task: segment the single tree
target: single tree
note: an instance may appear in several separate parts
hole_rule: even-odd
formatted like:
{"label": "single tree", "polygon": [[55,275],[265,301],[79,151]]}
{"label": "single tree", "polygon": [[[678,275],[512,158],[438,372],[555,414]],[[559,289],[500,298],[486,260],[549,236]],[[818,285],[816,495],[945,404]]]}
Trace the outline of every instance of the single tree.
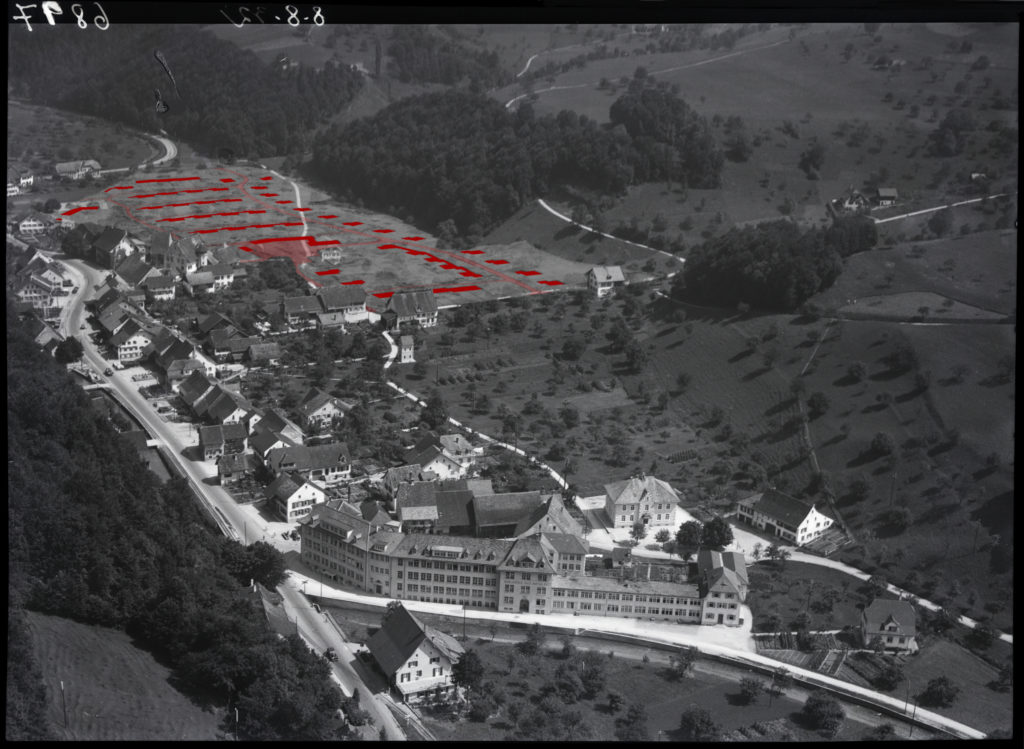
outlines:
{"label": "single tree", "polygon": [[762,680],[752,677],[743,677],[740,681],[740,695],[745,704],[755,704],[760,696],[765,690],[765,685]]}
{"label": "single tree", "polygon": [[817,391],[809,396],[807,403],[811,419],[815,419],[825,414],[828,410],[830,406],[830,401],[824,393]]}
{"label": "single tree", "polygon": [[923,706],[948,707],[953,705],[958,697],[961,690],[947,676],[943,675],[930,680],[923,691],[918,696],[918,700]]}
{"label": "single tree", "polygon": [[608,703],[609,711],[613,714],[619,711],[624,704],[625,700],[622,694],[616,691],[610,691],[608,694]]}
{"label": "single tree", "polygon": [[455,685],[471,691],[476,690],[480,685],[485,673],[482,661],[474,650],[467,650],[452,666],[452,681]]}
{"label": "single tree", "polygon": [[721,549],[733,542],[733,534],[732,529],[728,522],[719,516],[715,516],[703,526],[702,533],[702,545],[709,547]]}
{"label": "single tree", "polygon": [[84,350],[82,345],[76,336],[70,336],[55,347],[54,352],[54,356],[57,361],[62,364],[68,364],[77,361],[82,357]]}
{"label": "single tree", "polygon": [[687,676],[692,670],[697,659],[697,652],[696,648],[684,646],[670,657],[670,666],[669,671],[672,677],[676,679],[681,679]]}
{"label": "single tree", "polygon": [[682,741],[705,742],[717,741],[721,734],[721,728],[713,719],[710,712],[704,708],[694,705],[682,713],[680,724],[681,736]]}
{"label": "single tree", "polygon": [[638,521],[632,524],[630,534],[635,544],[639,544],[646,536],[648,531],[648,527],[645,523]]}
{"label": "single tree", "polygon": [[654,540],[659,543],[663,544],[671,539],[671,533],[666,529],[660,529],[655,535]]}
{"label": "single tree", "polygon": [[676,535],[676,540],[680,547],[695,547],[701,545],[702,533],[702,525],[697,521],[687,521],[681,525]]}
{"label": "single tree", "polygon": [[646,708],[640,703],[631,703],[626,712],[624,718],[620,719],[616,736],[622,741],[645,741],[649,739],[649,733],[647,724],[648,718]]}
{"label": "single tree", "polygon": [[807,725],[816,730],[822,730],[833,734],[838,731],[846,717],[845,712],[834,696],[822,690],[814,690],[808,697],[800,713]]}

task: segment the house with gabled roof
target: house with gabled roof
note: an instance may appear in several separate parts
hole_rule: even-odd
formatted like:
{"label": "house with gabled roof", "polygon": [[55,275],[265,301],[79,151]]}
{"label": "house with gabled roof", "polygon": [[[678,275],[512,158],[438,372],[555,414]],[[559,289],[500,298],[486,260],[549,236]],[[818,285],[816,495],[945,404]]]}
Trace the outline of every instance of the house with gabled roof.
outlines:
{"label": "house with gabled roof", "polygon": [[542,504],[540,492],[536,491],[521,492],[474,496],[471,505],[473,514],[474,534],[478,537],[486,537],[507,538],[515,536],[515,531],[522,519],[531,516]]}
{"label": "house with gabled roof", "polygon": [[224,455],[236,454],[245,452],[247,448],[248,432],[244,424],[236,422],[222,425],[204,426],[199,429],[199,445],[205,461],[213,460]]}
{"label": "house with gabled roof", "polygon": [[271,449],[266,456],[266,464],[274,475],[295,471],[317,482],[329,487],[351,478],[352,466],[347,445],[341,441],[313,446],[305,445],[289,446]]}
{"label": "house with gabled roof", "polygon": [[32,211],[21,214],[15,219],[17,230],[20,234],[28,236],[33,236],[45,233],[56,228],[56,223],[52,217],[37,211]]}
{"label": "house with gabled roof", "polygon": [[77,180],[92,172],[98,172],[101,168],[100,164],[94,159],[65,162],[55,163],[55,171],[58,177],[69,178],[73,180]]}
{"label": "house with gabled roof", "polygon": [[441,435],[437,438],[437,442],[443,452],[458,463],[464,469],[469,469],[475,461],[483,456],[485,448],[476,446],[461,434],[454,433]]}
{"label": "house with gabled roof", "polygon": [[394,292],[388,299],[387,305],[381,316],[388,329],[397,329],[406,324],[416,322],[422,327],[431,327],[436,326],[438,319],[438,311],[437,302],[431,289]]}
{"label": "house with gabled roof", "polygon": [[113,269],[129,256],[135,253],[135,245],[130,241],[127,230],[107,226],[102,233],[93,241],[91,248],[91,259],[103,268]]}
{"label": "house with gabled roof", "polygon": [[281,310],[286,322],[290,325],[297,326],[311,325],[315,323],[317,314],[321,311],[321,305],[317,298],[312,296],[297,296],[284,298],[281,304]]}
{"label": "house with gabled roof", "polygon": [[675,526],[677,510],[680,500],[679,495],[668,483],[654,477],[640,473],[626,480],[604,486],[606,494],[605,509],[615,528],[630,528],[639,521],[645,525],[662,525]]}
{"label": "house with gabled roof", "polygon": [[865,647],[873,647],[877,641],[886,651],[915,652],[919,649],[916,640],[916,614],[912,605],[908,601],[875,598],[861,613],[861,637]]}
{"label": "house with gabled roof", "polygon": [[115,273],[122,282],[129,288],[136,288],[149,279],[160,276],[160,271],[150,265],[138,254],[133,254],[123,259],[115,268]]}
{"label": "house with gabled roof", "polygon": [[[316,296],[321,306],[320,321],[321,327],[325,327],[325,321],[333,325],[367,319],[366,300],[366,293],[361,287],[341,285],[321,288],[316,292]],[[332,322],[339,319],[339,314],[341,323]]]}
{"label": "house with gabled roof", "polygon": [[825,510],[819,510],[813,502],[809,504],[774,489],[770,489],[763,493],[757,494],[740,501],[737,507],[737,518],[770,534],[781,538],[790,543],[801,546],[817,538],[834,525],[834,518]]}
{"label": "house with gabled roof", "polygon": [[323,431],[329,428],[337,420],[341,419],[353,406],[317,388],[311,388],[303,398],[298,407],[304,429],[312,431]]}
{"label": "house with gabled roof", "polygon": [[325,502],[327,498],[326,489],[297,472],[287,472],[279,475],[266,489],[266,496],[278,513],[286,522],[293,523],[309,515],[314,505]]}
{"label": "house with gabled roof", "polygon": [[266,365],[273,366],[279,361],[281,354],[280,345],[276,342],[268,343],[255,343],[250,345],[246,352],[245,356],[252,365]]}
{"label": "house with gabled roof", "polygon": [[115,357],[122,363],[132,362],[142,360],[145,356],[144,352],[154,339],[155,335],[152,329],[134,318],[130,318],[110,339],[109,344],[114,352]]}
{"label": "house with gabled roof", "polygon": [[170,276],[157,275],[148,277],[144,282],[143,285],[147,293],[147,297],[153,301],[171,301],[175,299],[176,291],[176,287],[174,279]]}
{"label": "house with gabled roof", "polygon": [[148,252],[149,262],[155,266],[167,270],[175,277],[183,277],[187,274],[197,272],[202,264],[201,258],[208,258],[205,245],[199,237],[194,235],[177,239],[165,232],[157,232],[151,241]]}
{"label": "house with gabled roof", "polygon": [[523,537],[541,533],[548,533],[582,537],[583,530],[578,521],[570,515],[560,495],[556,493],[545,497],[541,496],[541,502],[530,512],[523,515],[518,521],[513,531],[513,535],[517,537]]}
{"label": "house with gabled roof", "polygon": [[400,604],[386,616],[381,628],[365,643],[391,685],[395,688],[406,702],[415,703],[429,696],[447,696],[455,694],[456,688],[451,677],[453,665],[461,659],[465,651],[456,639],[422,623]]}
{"label": "house with gabled roof", "polygon": [[218,475],[221,487],[229,488],[237,486],[246,479],[253,476],[256,467],[252,454],[244,453],[227,454],[221,455],[217,460]]}
{"label": "house with gabled roof", "polygon": [[616,287],[625,285],[626,279],[620,266],[594,266],[587,271],[586,275],[587,285],[599,299],[613,292]]}

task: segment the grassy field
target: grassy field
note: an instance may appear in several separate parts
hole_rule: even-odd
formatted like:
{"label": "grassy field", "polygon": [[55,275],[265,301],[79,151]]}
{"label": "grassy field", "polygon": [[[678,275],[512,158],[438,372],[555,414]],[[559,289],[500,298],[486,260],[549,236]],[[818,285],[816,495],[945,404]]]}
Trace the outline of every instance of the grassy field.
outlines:
{"label": "grassy field", "polygon": [[94,159],[105,169],[138,165],[156,154],[156,146],[146,139],[129,133],[124,127],[98,119],[37,105],[29,105],[11,99],[8,110],[7,158],[9,163],[13,161],[37,174],[54,174],[53,167],[56,162]]}
{"label": "grassy field", "polygon": [[[861,582],[838,570],[799,562],[787,561],[782,567],[776,562],[767,561],[749,567],[750,589],[746,603],[750,606],[755,618],[755,631],[777,631],[774,627],[763,627],[765,618],[774,615],[778,617],[781,628],[788,631],[794,629],[793,622],[800,613],[807,613],[810,618],[810,629],[840,629],[847,625],[854,626],[859,624],[862,607],[873,597],[868,591],[860,592]],[[831,607],[823,600],[826,591],[832,591],[837,595]]]}
{"label": "grassy field", "polygon": [[[417,379],[410,365],[397,365],[389,371],[402,386],[424,394],[436,381],[452,415],[491,435],[502,434],[501,406],[522,417],[519,444],[541,458],[550,455],[552,446],[564,446],[572,480],[584,495],[602,493],[604,483],[622,479],[638,467],[669,481],[693,501],[721,495],[734,480],[740,461],[735,446],[743,438],[777,464],[791,463],[800,443],[796,434],[782,425],[791,410],[778,402],[787,382],[761,365],[761,357],[744,357],[745,341],[725,316],[694,312],[686,323],[668,321],[663,306],[650,319],[634,318],[629,325],[637,340],[650,349],[650,361],[641,373],[631,372],[622,354],[612,351],[604,337],[610,321],[624,310],[625,297],[592,303],[585,309],[561,295],[529,305],[529,324],[521,333],[510,330],[472,341],[469,330],[440,328],[423,332],[430,361],[427,379]],[[579,361],[555,364],[566,340],[582,337],[591,339]],[[563,421],[559,410],[567,405],[577,410],[580,418],[576,426]],[[689,387],[681,389],[677,379],[683,370],[691,376]],[[712,423],[711,405],[722,408],[722,420]],[[539,404],[534,414],[524,410],[536,394]],[[552,459],[552,464],[561,471],[565,457]],[[483,409],[476,403],[485,394]],[[789,466],[800,477],[799,466]]]}
{"label": "grassy field", "polygon": [[[693,704],[707,709],[726,733],[764,721],[783,720],[795,740],[813,740],[819,738],[815,732],[805,730],[790,717],[799,710],[802,702],[787,696],[775,699],[769,707],[766,697],[751,705],[738,704],[738,680],[744,673],[737,671],[727,677],[718,674],[719,666],[699,664],[692,675],[680,681],[668,679],[662,658],[647,664],[618,656],[607,662],[607,685],[626,696],[626,701],[641,704],[647,709],[650,739],[656,739],[661,731],[669,741],[678,738],[679,715]],[[560,659],[557,650],[543,659],[519,659],[509,675],[506,658],[514,650],[510,645],[478,641],[474,647],[484,664],[486,671],[501,683],[508,699],[522,699],[528,703],[537,701],[540,688],[554,680],[553,673]],[[501,712],[484,723],[461,721],[456,723],[426,715],[426,723],[440,740],[513,740],[515,732],[507,717]],[[603,693],[593,701],[582,700],[572,706],[580,712],[591,733],[591,738],[609,740],[615,735],[617,715],[610,713]],[[854,738],[864,730],[864,726],[848,720],[835,737],[840,740]]]}
{"label": "grassy field", "polygon": [[[709,120],[722,139],[726,135],[714,118],[741,117],[754,150],[747,162],[724,164],[721,190],[691,191],[684,202],[679,193],[639,185],[605,213],[610,224],[647,214],[666,216],[673,235],[677,224],[688,218],[695,227],[682,233],[688,245],[737,223],[780,218],[782,205],[790,200],[794,217],[813,224],[827,221],[823,203],[872,180],[896,186],[901,197],[895,213],[944,204],[973,188],[964,186],[965,173],[997,171],[992,191],[1015,190],[1014,152],[1000,152],[986,126],[992,123],[1014,126],[1013,109],[995,109],[996,92],[1015,101],[1017,41],[1012,25],[979,24],[960,29],[954,38],[946,29],[923,24],[886,24],[872,37],[859,25],[813,24],[795,30],[778,27],[745,35],[731,50],[696,50],[675,54],[646,54],[595,61],[533,85],[539,96],[532,106],[540,114],[569,109],[606,123],[609,106],[624,88],[615,82],[642,66],[657,79],[679,87],[680,96]],[[928,137],[947,112],[968,107],[978,122],[959,157],[945,158],[928,155]],[[798,168],[800,155],[814,137],[826,146],[826,157],[817,179],[811,180]],[[884,236],[917,236],[928,217],[884,224]],[[957,209],[956,225],[986,223],[974,209]],[[873,69],[873,63],[881,56],[904,61],[904,65],[886,70]],[[953,39],[973,45],[969,53],[953,52],[947,47]],[[504,102],[523,90],[520,85],[493,93]],[[983,55],[990,59],[990,66],[978,72],[970,67]],[[603,77],[613,82],[613,88],[599,91],[597,84]],[[788,120],[794,127],[787,135],[782,126]]]}
{"label": "grassy field", "polygon": [[[57,617],[28,612],[29,626],[46,689],[49,706],[48,715],[55,732],[68,740],[116,741],[185,740],[216,740],[223,737],[218,728],[221,715],[198,707],[168,684],[169,671],[146,653],[136,648],[123,632],[81,624]],[[61,702],[61,681],[64,685],[68,724],[65,731]]]}
{"label": "grassy field", "polygon": [[1009,729],[1013,723],[1013,692],[1001,693],[990,689],[987,685],[998,677],[998,670],[960,646],[943,639],[933,639],[922,647],[918,654],[908,659],[903,671],[910,682],[911,697],[921,692],[929,680],[944,675],[953,680],[961,689],[957,701],[950,707],[929,707],[935,712],[984,730]]}

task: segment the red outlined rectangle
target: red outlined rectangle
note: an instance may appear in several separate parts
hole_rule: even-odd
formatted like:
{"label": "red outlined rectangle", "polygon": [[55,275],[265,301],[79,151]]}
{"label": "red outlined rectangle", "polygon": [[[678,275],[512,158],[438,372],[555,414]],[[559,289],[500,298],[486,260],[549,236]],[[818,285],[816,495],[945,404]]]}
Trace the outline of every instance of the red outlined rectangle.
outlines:
{"label": "red outlined rectangle", "polygon": [[341,273],[339,269],[332,269],[328,270],[322,271],[317,271],[317,275],[321,276],[334,275]]}
{"label": "red outlined rectangle", "polygon": [[78,207],[62,213],[63,216],[67,216],[72,215],[81,211],[88,210],[98,210],[98,207],[94,206],[90,206],[88,207]]}

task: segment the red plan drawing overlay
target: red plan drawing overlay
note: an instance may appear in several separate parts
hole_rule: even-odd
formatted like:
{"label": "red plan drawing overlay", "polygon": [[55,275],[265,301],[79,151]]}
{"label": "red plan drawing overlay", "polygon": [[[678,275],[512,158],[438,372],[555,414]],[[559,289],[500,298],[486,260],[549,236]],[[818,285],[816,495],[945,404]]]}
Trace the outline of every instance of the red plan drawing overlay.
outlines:
{"label": "red plan drawing overlay", "polygon": [[61,214],[65,216],[73,215],[81,211],[90,210],[98,210],[98,207],[94,206],[87,207],[78,207],[67,211]]}
{"label": "red plan drawing overlay", "polygon": [[[296,201],[284,199],[270,200],[280,197],[269,184],[274,176],[256,176],[220,167],[219,172],[232,176],[194,176],[139,180],[134,184],[111,187],[107,191],[132,190],[138,185],[154,185],[160,183],[201,183],[192,188],[181,188],[151,193],[129,195],[131,206],[110,198],[111,203],[123,209],[129,218],[151,229],[167,231],[167,224],[177,225],[184,234],[234,234],[234,239],[215,239],[216,244],[223,241],[248,253],[253,263],[277,257],[289,257],[300,277],[316,286],[323,285],[314,278],[318,278],[329,284],[364,285],[363,279],[342,280],[343,269],[320,266],[309,279],[300,267],[316,259],[324,246],[353,247],[375,243],[371,236],[395,233],[394,229],[373,227],[357,220],[333,223],[339,216],[335,214],[310,215],[315,208],[295,205]],[[541,281],[533,277],[543,275],[537,270],[499,270],[496,266],[507,266],[511,262],[500,259],[469,259],[475,255],[485,255],[484,250],[447,250],[421,245],[419,249],[397,245],[377,245],[378,249],[385,251],[398,249],[410,256],[418,257],[436,269],[452,272],[465,279],[481,279],[483,283],[511,283],[529,293],[544,293],[538,285],[551,287],[563,285],[561,281]],[[247,202],[238,209],[177,216],[173,214],[147,220],[142,211],[160,211],[191,206]],[[180,196],[219,191],[233,193],[232,197],[164,203],[153,200],[166,196]],[[218,227],[215,222],[218,218],[265,215],[265,223],[249,224],[238,222]],[[304,236],[266,237],[267,230],[281,227],[302,227]],[[454,285],[436,287],[433,293],[457,293],[483,290],[477,285]],[[317,240],[316,234],[323,236],[326,231],[329,235],[354,234],[353,241]],[[412,235],[402,238],[408,242],[423,242],[424,236]],[[201,180],[216,180],[220,187],[205,186]],[[378,298],[388,298],[395,291],[375,293]],[[302,221],[291,220],[296,212],[304,214]],[[200,228],[204,222],[210,228]],[[257,237],[261,230],[265,237]]]}

